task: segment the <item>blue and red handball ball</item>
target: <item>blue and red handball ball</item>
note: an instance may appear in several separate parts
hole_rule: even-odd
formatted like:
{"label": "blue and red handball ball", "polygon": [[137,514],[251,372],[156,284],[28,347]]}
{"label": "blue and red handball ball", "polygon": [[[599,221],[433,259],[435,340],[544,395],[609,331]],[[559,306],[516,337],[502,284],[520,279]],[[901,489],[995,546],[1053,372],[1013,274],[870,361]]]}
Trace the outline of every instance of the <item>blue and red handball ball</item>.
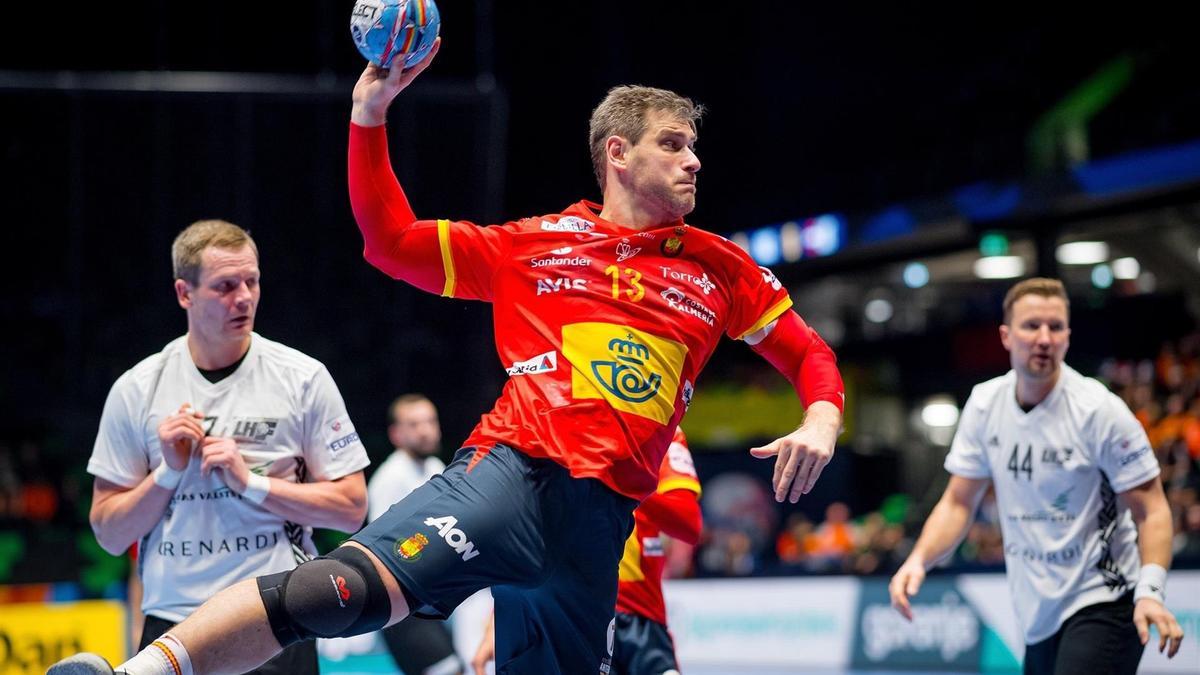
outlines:
{"label": "blue and red handball ball", "polygon": [[402,68],[407,68],[421,61],[432,48],[440,30],[440,15],[433,0],[358,0],[352,12],[350,27],[353,40],[360,53],[371,63],[382,68],[391,68],[394,60],[401,59]]}

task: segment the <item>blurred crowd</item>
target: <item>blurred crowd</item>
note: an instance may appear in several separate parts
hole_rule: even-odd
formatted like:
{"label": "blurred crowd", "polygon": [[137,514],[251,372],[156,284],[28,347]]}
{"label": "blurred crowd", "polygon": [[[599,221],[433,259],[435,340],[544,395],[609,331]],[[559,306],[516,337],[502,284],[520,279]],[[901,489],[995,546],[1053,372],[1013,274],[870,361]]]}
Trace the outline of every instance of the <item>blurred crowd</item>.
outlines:
{"label": "blurred crowd", "polygon": [[1110,360],[1103,365],[1099,376],[1123,399],[1146,429],[1163,471],[1162,477],[1168,501],[1171,507],[1175,534],[1173,549],[1178,562],[1200,565],[1200,331],[1177,341],[1164,344],[1156,358],[1138,361]]}

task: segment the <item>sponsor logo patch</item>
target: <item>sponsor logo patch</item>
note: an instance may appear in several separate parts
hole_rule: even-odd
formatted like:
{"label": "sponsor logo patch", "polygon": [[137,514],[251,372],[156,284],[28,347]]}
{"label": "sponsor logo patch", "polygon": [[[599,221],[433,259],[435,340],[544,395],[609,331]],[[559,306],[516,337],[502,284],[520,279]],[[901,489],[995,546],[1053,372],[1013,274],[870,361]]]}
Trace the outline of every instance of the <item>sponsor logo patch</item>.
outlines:
{"label": "sponsor logo patch", "polygon": [[715,326],[716,314],[700,302],[686,296],[687,295],[673,286],[659,293],[671,308],[701,320],[710,326]]}
{"label": "sponsor logo patch", "polygon": [[672,470],[680,474],[695,477],[697,476],[693,459],[690,453],[683,445],[676,443],[672,443],[668,449],[668,463]]}
{"label": "sponsor logo patch", "polygon": [[334,577],[331,573],[329,577],[333,584],[339,605],[343,608],[346,606],[344,601],[351,599],[351,593],[348,587],[347,587],[345,578],[341,576]]}
{"label": "sponsor logo patch", "polygon": [[455,527],[458,521],[455,516],[442,516],[440,517],[430,517],[423,521],[425,525],[438,528],[438,535],[461,556],[461,559],[465,562],[477,557],[480,553],[462,530]]}
{"label": "sponsor logo patch", "polygon": [[1144,446],[1122,457],[1119,461],[1119,466],[1124,467],[1137,460],[1144,455],[1150,452],[1150,448],[1148,446]]}
{"label": "sponsor logo patch", "polygon": [[255,418],[235,417],[233,431],[231,435],[236,441],[247,443],[264,443],[275,434],[280,420],[273,418]]}
{"label": "sponsor logo patch", "polygon": [[536,295],[555,293],[566,290],[585,291],[588,280],[584,279],[577,279],[566,277],[559,277],[557,278],[541,278],[536,280]]}
{"label": "sponsor logo patch", "polygon": [[643,557],[662,557],[664,554],[664,548],[661,538],[656,537],[644,537],[642,540],[642,551]]}
{"label": "sponsor logo patch", "polygon": [[1074,452],[1073,448],[1058,448],[1048,447],[1043,449],[1041,460],[1041,464],[1049,464],[1060,468],[1069,462]]}
{"label": "sponsor logo patch", "polygon": [[335,454],[341,450],[359,441],[359,434],[355,431],[347,435],[332,441],[328,446],[331,452]]}
{"label": "sponsor logo patch", "polygon": [[557,351],[550,351],[545,353],[524,361],[515,362],[513,365],[506,369],[507,375],[512,376],[527,375],[547,372],[551,372],[557,370]]}
{"label": "sponsor logo patch", "polygon": [[1019,547],[1015,544],[1005,544],[1004,551],[1007,556],[1020,558],[1027,562],[1042,562],[1048,564],[1077,564],[1081,559],[1083,554],[1082,545],[1077,544],[1058,550],[1047,551],[1025,547]]}
{"label": "sponsor logo patch", "polygon": [[591,264],[591,259],[580,256],[563,257],[572,250],[570,246],[562,248],[553,250],[550,257],[542,258],[534,258],[530,260],[530,266],[534,268],[547,267],[585,267]]}
{"label": "sponsor logo patch", "polygon": [[629,327],[599,322],[586,322],[563,326],[563,354],[572,367],[572,394],[575,399],[603,399],[616,409],[666,424],[673,414],[681,371],[688,349],[684,344]]}
{"label": "sponsor logo patch", "polygon": [[779,291],[782,287],[780,282],[770,269],[760,266],[760,268],[764,282],[774,290]]}
{"label": "sponsor logo patch", "polygon": [[627,238],[623,238],[616,246],[617,262],[623,262],[637,255],[642,250],[641,247],[632,247]]}
{"label": "sponsor logo patch", "polygon": [[418,560],[421,556],[423,550],[429,542],[428,538],[424,534],[417,533],[402,541],[397,541],[395,545],[395,552],[401,559],[409,562]]}
{"label": "sponsor logo patch", "polygon": [[714,283],[709,279],[706,272],[702,272],[700,277],[684,272],[678,272],[666,266],[659,266],[664,279],[687,282],[693,284],[699,288],[705,295],[709,295],[716,287]]}
{"label": "sponsor logo patch", "polygon": [[589,232],[595,228],[594,223],[575,216],[565,216],[553,222],[542,220],[540,226],[543,231],[562,232]]}

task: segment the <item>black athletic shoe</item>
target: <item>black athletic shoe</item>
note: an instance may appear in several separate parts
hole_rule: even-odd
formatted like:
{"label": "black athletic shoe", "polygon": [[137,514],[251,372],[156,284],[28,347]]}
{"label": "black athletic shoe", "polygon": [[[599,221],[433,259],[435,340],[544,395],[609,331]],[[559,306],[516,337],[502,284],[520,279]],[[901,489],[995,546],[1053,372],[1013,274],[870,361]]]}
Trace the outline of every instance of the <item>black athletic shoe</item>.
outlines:
{"label": "black athletic shoe", "polygon": [[114,675],[114,668],[100,655],[88,652],[84,652],[64,659],[52,665],[47,671],[47,675]]}

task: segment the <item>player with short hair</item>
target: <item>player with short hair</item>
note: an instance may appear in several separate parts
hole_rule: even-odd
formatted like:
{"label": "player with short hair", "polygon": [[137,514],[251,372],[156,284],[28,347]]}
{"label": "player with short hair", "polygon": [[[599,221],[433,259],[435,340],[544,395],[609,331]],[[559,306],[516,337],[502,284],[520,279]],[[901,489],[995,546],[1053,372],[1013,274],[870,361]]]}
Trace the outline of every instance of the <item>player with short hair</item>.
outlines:
{"label": "player with short hair", "polygon": [[953,551],[971,525],[974,513],[989,484],[993,484],[1000,513],[1009,586],[1026,644],[1024,672],[1042,674],[1135,673],[1153,624],[1160,635],[1159,649],[1174,657],[1181,644],[1183,631],[1164,603],[1166,572],[1171,560],[1172,519],[1159,478],[1160,468],[1143,429],[1122,401],[1097,381],[1084,377],[1063,362],[1069,343],[1069,302],[1061,281],[1034,277],[1014,285],[1003,300],[1004,321],[998,332],[1013,365],[1009,373],[976,386],[966,403],[945,466],[952,475],[942,497],[930,515],[912,552],[890,583],[891,602],[907,619],[913,617],[909,598],[917,593],[928,569]]}
{"label": "player with short hair", "polygon": [[[137,571],[143,587],[141,608],[145,616],[139,649],[153,645],[172,626],[188,617],[217,590],[256,576],[290,570],[318,554],[311,538],[313,526],[356,531],[367,509],[363,469],[369,462],[335,383],[321,362],[252,332],[261,294],[257,246],[246,230],[223,220],[195,222],[178,235],[172,246],[176,298],[187,314],[188,332],[124,373],[113,385],[105,405],[88,470],[96,477],[90,521],[101,545],[114,555],[138,543]],[[313,642],[291,647],[256,672],[317,673],[317,656]]]}
{"label": "player with short hair", "polygon": [[[388,437],[395,450],[373,473],[368,483],[369,521],[375,521],[391,507],[445,468],[445,464],[437,457],[441,436],[437,407],[423,394],[411,393],[397,397],[389,407]],[[451,675],[462,672],[463,662],[455,652],[452,637],[444,622],[431,620],[409,619],[387,627],[381,633],[384,643],[398,666],[407,675]]]}

